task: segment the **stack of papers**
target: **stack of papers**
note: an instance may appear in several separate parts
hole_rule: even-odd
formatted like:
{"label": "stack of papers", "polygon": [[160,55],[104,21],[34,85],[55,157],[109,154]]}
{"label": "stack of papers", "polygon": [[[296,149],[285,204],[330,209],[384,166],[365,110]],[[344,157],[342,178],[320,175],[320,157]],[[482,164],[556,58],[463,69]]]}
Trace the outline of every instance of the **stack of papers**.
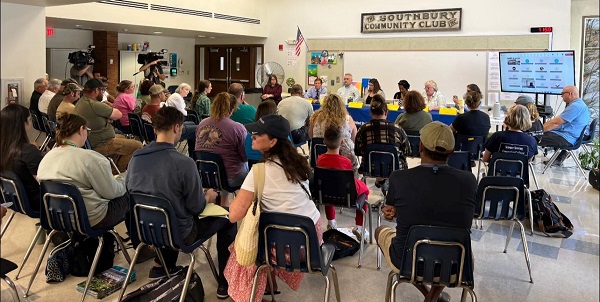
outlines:
{"label": "stack of papers", "polygon": [[229,213],[226,209],[213,203],[207,203],[205,208],[203,212],[199,214],[199,218],[208,217],[227,217]]}

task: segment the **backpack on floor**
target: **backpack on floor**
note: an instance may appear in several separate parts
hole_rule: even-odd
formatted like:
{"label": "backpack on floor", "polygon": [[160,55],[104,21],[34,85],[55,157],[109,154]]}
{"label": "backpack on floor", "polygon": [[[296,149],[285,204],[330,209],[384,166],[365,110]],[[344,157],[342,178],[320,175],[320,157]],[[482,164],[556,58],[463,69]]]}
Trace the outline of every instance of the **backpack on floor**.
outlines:
{"label": "backpack on floor", "polygon": [[349,256],[353,255],[359,250],[360,246],[359,242],[351,237],[335,229],[329,229],[323,233],[323,240],[325,243],[329,243],[335,246],[335,250],[333,260],[335,260]]}
{"label": "backpack on floor", "polygon": [[538,230],[551,237],[566,238],[572,235],[573,226],[571,222],[558,208],[552,200],[551,195],[542,189],[530,191],[532,200],[533,214],[533,225],[538,228]]}
{"label": "backpack on floor", "polygon": [[[94,238],[89,238],[77,235],[73,237],[74,245],[73,260],[71,264],[71,274],[74,276],[87,277],[99,244],[99,240]],[[98,274],[113,267],[113,263],[115,255],[114,251],[115,239],[111,234],[108,233],[103,235],[103,246],[101,250],[99,259],[95,270],[94,275]]]}
{"label": "backpack on floor", "polygon": [[[164,302],[179,301],[179,300],[184,283],[186,272],[190,268],[186,267],[175,275],[171,275],[171,278],[164,277],[158,280],[150,282],[142,286],[138,289],[128,294],[123,298],[122,302]],[[187,294],[185,298],[185,302],[200,302],[204,301],[204,291],[201,279],[195,271],[193,270]]]}

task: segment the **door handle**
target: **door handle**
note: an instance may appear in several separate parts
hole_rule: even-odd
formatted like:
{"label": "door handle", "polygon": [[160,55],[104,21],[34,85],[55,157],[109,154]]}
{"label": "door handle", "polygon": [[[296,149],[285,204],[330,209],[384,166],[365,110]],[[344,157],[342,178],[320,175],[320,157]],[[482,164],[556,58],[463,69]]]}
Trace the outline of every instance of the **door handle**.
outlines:
{"label": "door handle", "polygon": [[219,78],[210,78],[207,80],[212,81],[227,81],[227,78],[221,78],[223,79]]}
{"label": "door handle", "polygon": [[244,83],[249,83],[249,80],[237,79],[230,79],[230,81],[232,81]]}

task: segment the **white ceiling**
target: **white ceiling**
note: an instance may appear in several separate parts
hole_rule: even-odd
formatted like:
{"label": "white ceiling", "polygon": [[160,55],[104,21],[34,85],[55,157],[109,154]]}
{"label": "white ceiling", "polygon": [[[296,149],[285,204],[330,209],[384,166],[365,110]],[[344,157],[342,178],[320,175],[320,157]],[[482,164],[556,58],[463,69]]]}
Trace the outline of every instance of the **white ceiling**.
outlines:
{"label": "white ceiling", "polygon": [[72,4],[77,4],[95,2],[94,0],[2,0],[1,2],[17,4],[36,6],[41,6],[45,7],[52,6],[56,6]]}

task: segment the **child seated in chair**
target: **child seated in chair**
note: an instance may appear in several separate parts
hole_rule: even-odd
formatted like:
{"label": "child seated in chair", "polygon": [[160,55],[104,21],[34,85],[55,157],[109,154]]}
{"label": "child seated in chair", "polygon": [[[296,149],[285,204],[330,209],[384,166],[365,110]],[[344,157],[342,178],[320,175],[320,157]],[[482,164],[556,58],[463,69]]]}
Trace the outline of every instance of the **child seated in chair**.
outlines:
{"label": "child seated in chair", "polygon": [[[341,129],[333,124],[324,130],[324,143],[327,148],[327,152],[319,156],[317,160],[317,167],[326,168],[346,170],[352,170],[353,168],[351,161],[346,157],[340,155],[340,148],[342,141]],[[325,210],[328,223],[327,229],[336,228],[337,224],[335,219],[336,215],[335,206],[325,206]],[[357,208],[355,217],[356,227],[352,230],[360,242],[363,225],[363,213]],[[355,179],[356,190],[358,196],[365,194],[367,200],[368,198],[369,190],[365,183],[358,179]],[[366,212],[368,206],[366,201],[363,206],[364,211]],[[368,240],[369,235],[365,229],[365,236],[364,240]]]}

